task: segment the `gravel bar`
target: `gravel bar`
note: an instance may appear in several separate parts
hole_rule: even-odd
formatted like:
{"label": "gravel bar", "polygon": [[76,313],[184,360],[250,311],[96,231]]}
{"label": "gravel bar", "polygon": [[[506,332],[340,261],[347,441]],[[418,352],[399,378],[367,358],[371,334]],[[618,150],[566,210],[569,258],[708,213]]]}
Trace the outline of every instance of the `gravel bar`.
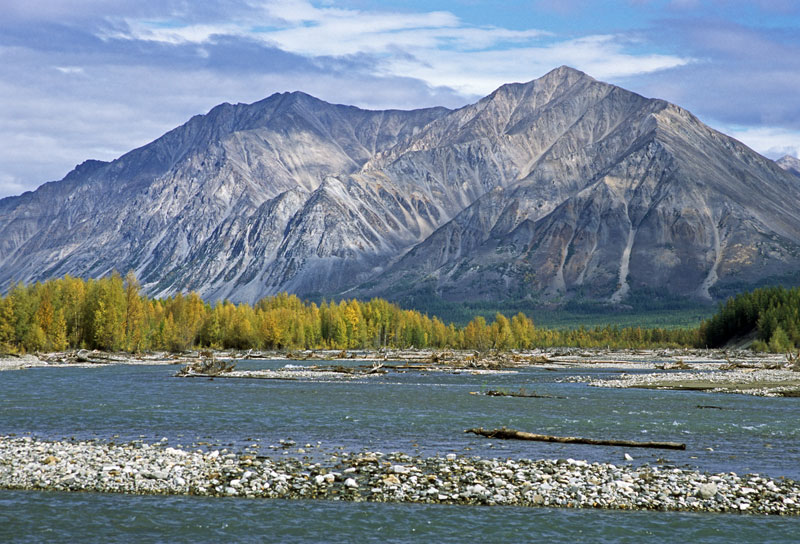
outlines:
{"label": "gravel bar", "polygon": [[0,437],[0,488],[15,489],[244,497],[255,498],[320,499],[359,501],[629,509],[793,515],[800,515],[800,484],[791,480],[766,478],[758,475],[710,474],[676,468],[619,466],[575,460],[515,460],[457,456],[413,457],[402,453],[358,452],[324,452],[325,461],[309,457],[280,456],[273,458],[215,450],[189,450],[172,448],[163,443],[149,444],[141,442],[117,444],[100,441],[44,441],[29,437]]}
{"label": "gravel bar", "polygon": [[791,396],[800,396],[800,373],[788,370],[760,369],[748,369],[707,372],[664,372],[641,374],[626,374],[616,378],[598,379],[579,377],[574,381],[589,381],[590,386],[618,388],[641,388],[687,390],[699,390],[717,393],[731,393],[770,397]]}

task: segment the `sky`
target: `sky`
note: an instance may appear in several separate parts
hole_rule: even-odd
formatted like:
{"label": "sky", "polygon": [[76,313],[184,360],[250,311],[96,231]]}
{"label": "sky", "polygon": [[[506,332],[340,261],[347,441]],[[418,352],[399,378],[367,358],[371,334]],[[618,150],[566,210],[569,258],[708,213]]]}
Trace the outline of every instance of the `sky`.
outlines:
{"label": "sky", "polygon": [[74,166],[88,159],[111,160],[154,139],[219,103],[251,103],[277,92],[300,90],[327,101],[374,109],[434,106],[459,107],[475,101],[505,83],[530,81],[563,64],[649,97],[662,98],[688,109],[706,123],[738,139],[769,158],[800,152],[800,0],[509,0],[493,2],[469,0],[0,0],[0,199],[64,177]]}

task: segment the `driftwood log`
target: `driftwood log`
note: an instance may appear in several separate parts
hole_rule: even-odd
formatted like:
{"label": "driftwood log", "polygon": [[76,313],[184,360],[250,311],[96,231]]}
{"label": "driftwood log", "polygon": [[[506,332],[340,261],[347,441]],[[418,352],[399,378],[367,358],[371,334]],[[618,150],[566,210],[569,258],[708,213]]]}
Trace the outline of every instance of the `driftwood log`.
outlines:
{"label": "driftwood log", "polygon": [[562,437],[538,434],[504,428],[498,429],[494,429],[490,430],[481,428],[474,428],[465,430],[464,432],[497,439],[508,439],[579,444],[632,447],[652,448],[682,450],[686,450],[686,445],[682,443],[670,442],[643,442],[627,440],[603,440],[575,437]]}
{"label": "driftwood log", "polygon": [[494,397],[509,397],[532,398],[548,398],[563,399],[567,397],[540,394],[522,389],[517,391],[495,390],[488,390],[484,392],[470,392],[471,395],[482,395]]}

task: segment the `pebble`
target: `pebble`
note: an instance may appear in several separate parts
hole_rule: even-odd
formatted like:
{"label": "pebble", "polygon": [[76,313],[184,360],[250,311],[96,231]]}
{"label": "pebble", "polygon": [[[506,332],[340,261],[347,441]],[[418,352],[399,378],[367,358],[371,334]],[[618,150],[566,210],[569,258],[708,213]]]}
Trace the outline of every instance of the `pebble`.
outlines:
{"label": "pebble", "polygon": [[177,494],[298,499],[323,499],[388,502],[409,502],[478,505],[498,505],[720,512],[755,514],[800,515],[800,483],[791,480],[766,478],[758,475],[710,474],[689,470],[647,466],[633,467],[574,460],[485,459],[448,454],[444,457],[414,457],[401,453],[362,452],[330,454],[324,463],[289,456],[259,457],[216,450],[208,452],[170,447],[165,442],[116,444],[99,441],[47,441],[26,437],[0,437],[0,488],[17,489],[155,494]]}

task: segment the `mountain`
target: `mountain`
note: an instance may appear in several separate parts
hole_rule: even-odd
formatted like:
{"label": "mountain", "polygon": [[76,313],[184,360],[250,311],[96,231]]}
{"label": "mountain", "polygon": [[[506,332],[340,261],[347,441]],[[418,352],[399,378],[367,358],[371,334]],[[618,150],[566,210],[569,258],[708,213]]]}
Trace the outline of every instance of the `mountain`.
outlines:
{"label": "mountain", "polygon": [[[516,112],[510,121],[492,114],[499,124],[494,143],[507,154],[531,152],[531,160],[514,173],[514,181],[485,194],[433,235],[407,253],[380,281],[395,292],[423,290],[451,300],[578,296],[620,302],[633,290],[709,299],[716,292],[792,274],[798,262],[800,215],[793,204],[800,195],[795,181],[771,162],[738,142],[706,126],[688,112],[664,101],[647,99],[570,70],[560,70],[530,84],[505,86],[477,104],[475,109]],[[472,136],[461,132],[449,137],[462,141]],[[389,293],[379,288],[374,294]]]}
{"label": "mountain", "polygon": [[798,176],[800,176],[800,159],[797,158],[790,155],[786,155],[776,161],[777,165],[785,170]]}
{"label": "mountain", "polygon": [[384,296],[391,299],[438,297],[450,301],[523,299],[561,301],[574,298],[622,303],[639,293],[711,299],[759,282],[791,278],[800,264],[800,191],[795,176],[731,138],[709,128],[682,108],[601,82],[563,66],[530,83],[504,85],[482,100],[457,110],[369,111],[324,102],[302,93],[277,94],[254,104],[222,105],[112,162],[87,161],[60,181],[46,184],[35,191],[0,201],[0,283],[40,280],[63,275],[100,276],[113,270],[135,270],[149,295],[162,296],[193,288],[208,299],[253,300],[283,290],[309,296]]}
{"label": "mountain", "polygon": [[[302,93],[284,93],[250,105],[220,105],[145,146],[108,163],[91,161],[81,165],[59,182],[45,184],[36,191],[0,201],[0,282],[6,286],[11,279],[31,281],[67,274],[98,277],[115,270],[135,270],[149,293],[163,295],[194,288],[209,297],[253,298],[270,291],[262,285],[249,286],[248,282],[274,281],[279,289],[292,289],[289,275],[276,270],[297,265],[284,260],[287,244],[314,243],[324,261],[326,252],[343,256],[352,250],[346,244],[361,245],[364,226],[338,220],[352,203],[345,184],[327,175],[356,173],[377,151],[395,145],[449,111],[443,108],[376,112],[329,104]],[[386,250],[395,250],[395,239],[405,242],[416,235],[394,231],[386,240]],[[270,281],[270,274],[287,279]],[[309,274],[304,279],[314,285]]]}

